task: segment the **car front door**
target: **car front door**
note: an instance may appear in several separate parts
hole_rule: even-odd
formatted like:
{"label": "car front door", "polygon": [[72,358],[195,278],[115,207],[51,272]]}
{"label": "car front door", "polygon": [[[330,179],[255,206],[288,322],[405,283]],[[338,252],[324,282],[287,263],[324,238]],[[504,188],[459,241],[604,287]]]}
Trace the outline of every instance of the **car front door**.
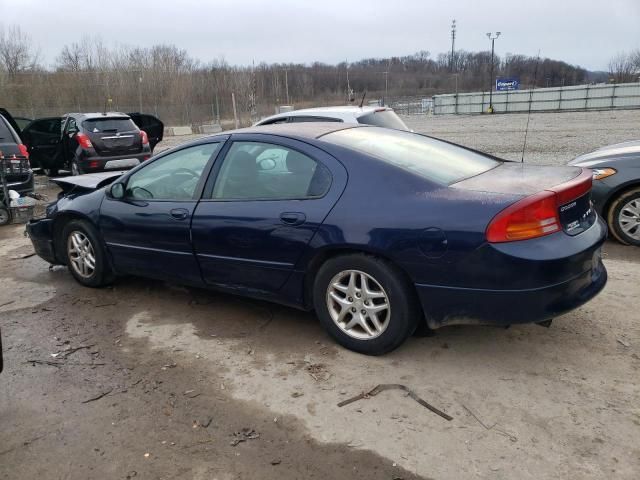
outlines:
{"label": "car front door", "polygon": [[187,147],[162,155],[134,170],[121,181],[124,194],[121,199],[108,194],[100,207],[100,228],[117,272],[170,280],[192,284],[202,284],[202,279],[192,246],[190,230],[191,218],[200,196],[209,170],[224,140],[218,140]]}
{"label": "car front door", "polygon": [[192,223],[192,232],[194,247],[206,283],[214,286],[268,296],[278,291],[288,279],[309,242],[343,191],[347,178],[346,170],[338,161],[323,151],[306,143],[269,135],[235,134],[225,148],[224,158],[217,161],[200,203],[196,208]]}
{"label": "car front door", "polygon": [[21,136],[28,149],[30,156],[31,165],[36,168],[53,169],[57,168],[62,152],[61,138],[62,128],[62,117],[51,117],[33,120],[22,132]]}

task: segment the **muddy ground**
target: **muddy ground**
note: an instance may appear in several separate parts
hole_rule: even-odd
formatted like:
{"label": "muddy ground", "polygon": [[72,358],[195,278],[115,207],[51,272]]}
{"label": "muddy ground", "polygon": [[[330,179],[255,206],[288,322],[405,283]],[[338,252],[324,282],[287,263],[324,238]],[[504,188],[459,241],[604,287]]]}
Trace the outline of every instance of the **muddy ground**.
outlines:
{"label": "muddy ground", "polygon": [[[607,242],[604,259],[611,278],[604,292],[587,305],[555,320],[550,329],[529,325],[504,329],[460,326],[443,329],[430,338],[412,338],[398,351],[380,358],[364,357],[336,346],[321,330],[313,315],[274,305],[137,278],[120,278],[112,288],[93,290],[79,286],[64,267],[51,268],[34,255],[20,225],[0,228],[0,325],[4,347],[5,371],[0,374],[0,479],[156,479],[279,479],[334,478],[401,479],[422,478],[445,479],[485,478],[496,479],[637,479],[640,471],[640,249]],[[534,136],[548,158],[566,157],[593,148],[593,133],[599,124],[612,133],[602,143],[637,137],[640,112],[634,112],[614,129],[601,115],[533,116]],[[412,127],[460,141],[477,138],[481,129],[489,151],[516,151],[516,140],[505,141],[503,121],[520,122],[520,115],[498,117],[451,117],[416,119]],[[388,391],[341,408],[336,403],[382,383],[404,383],[429,403],[453,416],[452,422],[442,419],[399,391]],[[53,187],[40,177],[41,192],[55,194]],[[584,144],[577,141],[572,135],[584,135]]]}

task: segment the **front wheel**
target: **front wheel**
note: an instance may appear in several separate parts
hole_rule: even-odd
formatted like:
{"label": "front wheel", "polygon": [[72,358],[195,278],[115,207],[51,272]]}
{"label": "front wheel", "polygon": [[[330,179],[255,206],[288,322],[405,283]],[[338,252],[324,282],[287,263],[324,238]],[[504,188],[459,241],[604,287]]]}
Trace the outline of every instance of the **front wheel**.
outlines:
{"label": "front wheel", "polygon": [[65,252],[68,268],[76,280],[84,286],[93,287],[101,287],[110,283],[114,278],[102,244],[94,227],[88,222],[81,220],[72,220],[64,226],[61,237],[64,243]]}
{"label": "front wheel", "polygon": [[329,334],[335,338],[338,343],[351,350],[370,355],[381,355],[391,351],[401,345],[415,330],[420,316],[412,286],[394,266],[385,260],[367,255],[354,254],[332,258],[323,264],[316,277],[314,285],[314,306],[320,321]]}
{"label": "front wheel", "polygon": [[55,177],[59,175],[59,169],[57,168],[44,168],[43,170],[44,172],[47,177]]}
{"label": "front wheel", "polygon": [[610,230],[614,237],[623,244],[640,246],[640,188],[635,188],[624,193],[613,201],[608,213],[608,222]]}

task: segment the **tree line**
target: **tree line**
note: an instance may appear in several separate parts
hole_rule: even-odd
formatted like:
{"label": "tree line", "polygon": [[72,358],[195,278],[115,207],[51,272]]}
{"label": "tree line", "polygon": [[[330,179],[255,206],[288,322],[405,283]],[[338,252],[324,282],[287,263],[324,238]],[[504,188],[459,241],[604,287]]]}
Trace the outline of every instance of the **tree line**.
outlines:
{"label": "tree line", "polygon": [[[387,58],[372,58],[334,65],[317,62],[308,64],[292,63],[259,64],[248,66],[233,66],[223,58],[205,62],[199,61],[175,45],[161,44],[146,48],[133,46],[110,46],[99,37],[85,36],[63,47],[51,66],[45,66],[30,37],[17,26],[2,27],[0,23],[0,105],[26,116],[58,115],[67,111],[140,110],[156,114],[169,123],[200,123],[233,117],[232,92],[235,97],[237,111],[245,124],[262,116],[272,114],[276,105],[293,104],[297,108],[308,106],[345,103],[351,101],[359,103],[366,90],[368,99],[383,99],[387,104],[405,97],[426,97],[439,93],[487,90],[491,87],[491,53],[462,51],[434,56],[427,50],[410,55]],[[494,56],[494,76],[519,76],[522,88],[584,84],[596,78],[593,73],[562,61],[518,55]],[[611,77],[616,81],[628,81],[638,69],[638,51],[630,61],[611,61]]]}

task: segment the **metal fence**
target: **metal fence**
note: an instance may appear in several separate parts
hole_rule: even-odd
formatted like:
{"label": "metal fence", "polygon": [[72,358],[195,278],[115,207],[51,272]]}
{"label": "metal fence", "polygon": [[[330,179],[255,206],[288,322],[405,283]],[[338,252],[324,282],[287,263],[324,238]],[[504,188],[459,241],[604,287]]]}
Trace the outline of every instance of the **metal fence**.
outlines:
{"label": "metal fence", "polygon": [[[500,92],[492,92],[492,102],[494,113],[526,112],[530,109],[538,112],[622,109],[629,109],[640,108],[640,83],[627,83],[608,85],[587,85]],[[488,91],[481,92],[437,95],[433,97],[433,114],[475,114],[487,112],[490,105],[490,95]]]}

